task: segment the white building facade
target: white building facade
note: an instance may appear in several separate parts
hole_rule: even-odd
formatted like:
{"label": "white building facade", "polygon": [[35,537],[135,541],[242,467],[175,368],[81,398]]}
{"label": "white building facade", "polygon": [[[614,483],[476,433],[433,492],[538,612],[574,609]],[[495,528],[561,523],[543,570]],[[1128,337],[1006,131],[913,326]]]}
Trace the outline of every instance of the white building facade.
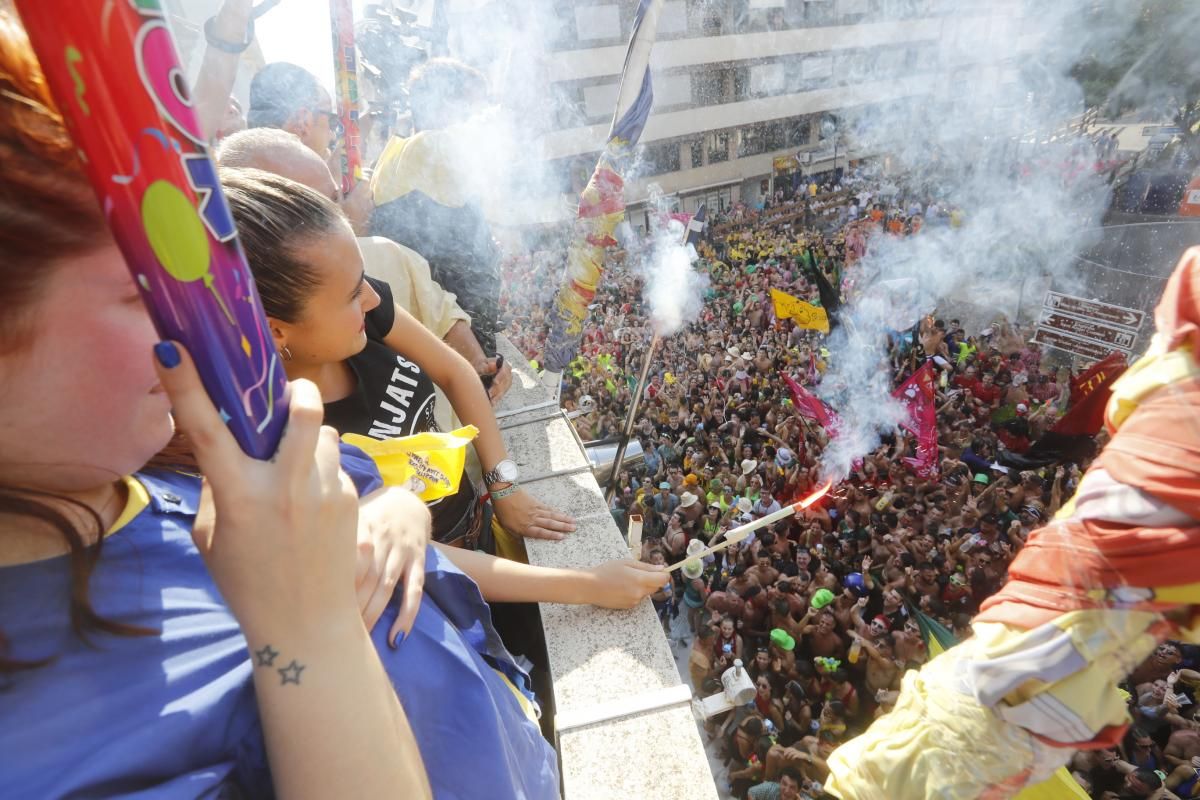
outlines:
{"label": "white building facade", "polygon": [[[641,140],[641,164],[625,195],[631,207],[645,201],[651,183],[688,213],[703,201],[719,211],[739,201],[753,204],[781,181],[794,182],[846,168],[856,159],[887,154],[859,152],[845,125],[831,131],[827,119],[842,119],[882,103],[915,102],[940,81],[953,81],[966,87],[1010,79],[1018,53],[1012,52],[1013,32],[1028,6],[1027,0],[667,0],[662,8],[653,58],[655,107]],[[558,128],[544,137],[543,154],[560,178],[563,190],[576,196],[594,165],[614,107],[625,47],[637,6],[637,0],[560,0],[555,7],[562,24],[548,54],[549,76],[555,96]]]}

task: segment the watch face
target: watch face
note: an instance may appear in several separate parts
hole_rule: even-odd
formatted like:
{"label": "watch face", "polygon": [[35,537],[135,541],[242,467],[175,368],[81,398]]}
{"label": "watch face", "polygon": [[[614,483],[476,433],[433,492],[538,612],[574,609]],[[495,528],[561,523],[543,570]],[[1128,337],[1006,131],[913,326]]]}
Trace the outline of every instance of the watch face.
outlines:
{"label": "watch face", "polygon": [[517,465],[513,461],[505,459],[497,465],[496,470],[501,479],[506,482],[516,482],[518,475]]}

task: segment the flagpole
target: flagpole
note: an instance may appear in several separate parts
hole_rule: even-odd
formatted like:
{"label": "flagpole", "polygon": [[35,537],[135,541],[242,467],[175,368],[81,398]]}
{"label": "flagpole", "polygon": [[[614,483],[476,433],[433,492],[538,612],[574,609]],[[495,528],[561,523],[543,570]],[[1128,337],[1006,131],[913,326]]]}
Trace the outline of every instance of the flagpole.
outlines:
{"label": "flagpole", "polygon": [[[619,473],[635,422],[637,413],[646,385],[650,366],[661,337],[659,330],[656,326],[644,360],[637,385],[626,420],[610,474],[608,487],[606,491],[606,501],[610,503],[615,495],[617,477]],[[683,231],[682,245],[695,244],[704,228],[706,213],[706,204],[701,203]]]}
{"label": "flagpole", "polygon": [[615,495],[617,480],[624,458],[625,453],[635,425],[637,414],[647,381],[650,367],[660,340],[660,336],[656,328],[645,356],[636,388],[631,400],[630,407],[626,417],[621,437],[615,454],[606,492],[606,502],[611,503]]}

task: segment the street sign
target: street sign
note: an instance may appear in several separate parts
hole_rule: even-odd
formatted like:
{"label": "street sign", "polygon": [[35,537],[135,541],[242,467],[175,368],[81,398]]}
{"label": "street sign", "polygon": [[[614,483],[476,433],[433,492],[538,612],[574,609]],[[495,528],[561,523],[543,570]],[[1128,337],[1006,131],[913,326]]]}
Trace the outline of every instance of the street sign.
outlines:
{"label": "street sign", "polygon": [[1126,327],[1136,333],[1144,321],[1145,312],[1138,310],[1050,291],[1046,295],[1044,302],[1045,308],[1104,323]]}
{"label": "street sign", "polygon": [[1054,329],[1099,344],[1123,350],[1128,353],[1132,350],[1137,334],[1127,328],[1107,324],[1091,319],[1075,316],[1044,308],[1038,320],[1038,327]]}
{"label": "street sign", "polygon": [[1031,340],[1042,345],[1064,351],[1094,361],[1099,361],[1108,356],[1115,348],[1086,340],[1076,338],[1051,328],[1037,327]]}

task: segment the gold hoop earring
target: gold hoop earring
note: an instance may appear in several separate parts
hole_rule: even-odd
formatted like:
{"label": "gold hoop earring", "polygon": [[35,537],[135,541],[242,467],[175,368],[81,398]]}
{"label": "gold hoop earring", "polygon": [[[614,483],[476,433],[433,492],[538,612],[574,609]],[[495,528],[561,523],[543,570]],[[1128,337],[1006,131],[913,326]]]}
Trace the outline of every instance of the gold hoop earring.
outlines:
{"label": "gold hoop earring", "polygon": [[290,350],[286,345],[280,349],[280,354],[285,361],[291,361],[293,357]]}

